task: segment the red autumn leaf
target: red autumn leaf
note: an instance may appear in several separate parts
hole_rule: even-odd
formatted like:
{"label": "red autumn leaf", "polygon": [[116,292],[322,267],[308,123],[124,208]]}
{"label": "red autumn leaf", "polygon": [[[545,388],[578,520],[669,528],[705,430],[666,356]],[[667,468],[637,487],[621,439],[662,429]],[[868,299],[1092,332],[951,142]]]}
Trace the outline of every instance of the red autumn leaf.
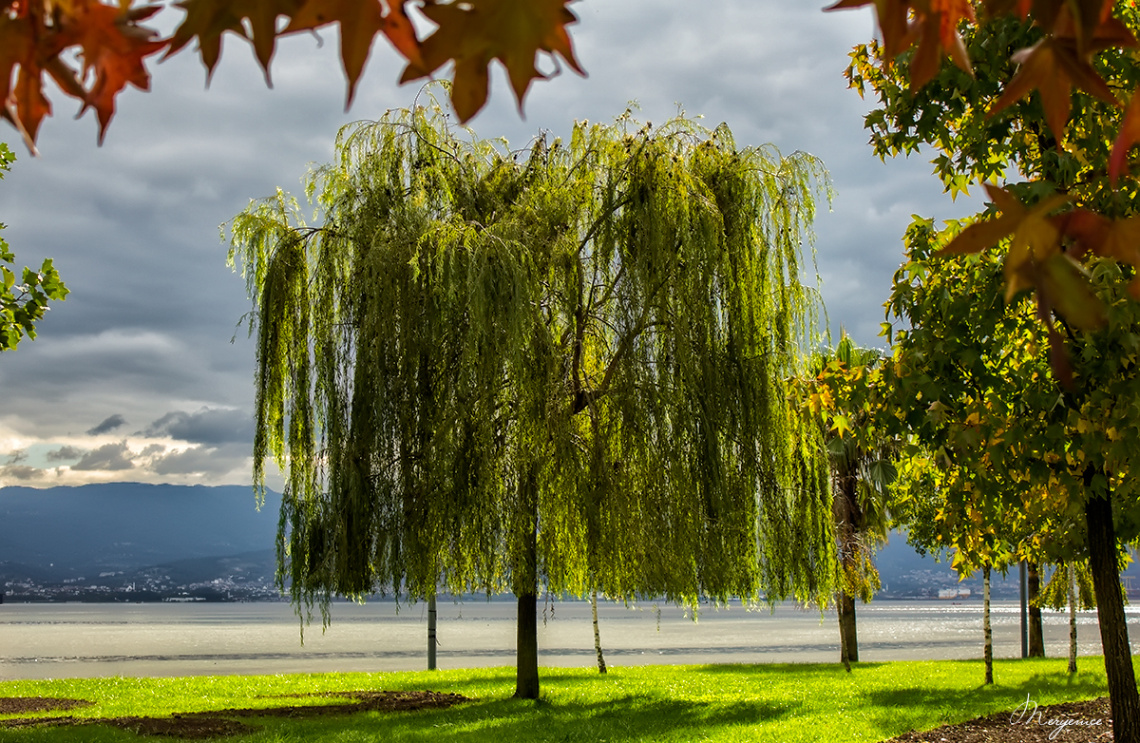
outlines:
{"label": "red autumn leaf", "polygon": [[499,59],[506,68],[517,100],[520,106],[531,81],[544,76],[534,67],[538,52],[545,52],[564,61],[580,74],[586,74],[576,60],[566,26],[577,21],[566,5],[569,0],[471,0],[465,3],[428,4],[421,10],[438,27],[421,45],[421,63],[410,62],[400,80],[406,82],[431,75],[450,60],[455,60],[455,74],[452,91],[452,103],[461,121],[471,119],[485,103],[488,89],[488,66],[493,59]]}
{"label": "red autumn leaf", "polygon": [[[99,142],[103,140],[108,125],[115,112],[115,96],[129,83],[142,90],[149,89],[150,76],[145,67],[145,58],[164,49],[167,42],[153,40],[153,34],[140,30],[119,7],[96,2],[88,5],[85,10],[72,21],[74,37],[81,50],[84,63],[83,77],[93,76],[93,81],[84,98],[85,102],[83,110],[92,106],[96,111],[99,123]],[[135,12],[135,17],[148,17],[146,12]],[[63,70],[52,76],[58,81],[63,75]]]}
{"label": "red autumn leaf", "polygon": [[908,20],[909,0],[840,0],[833,5],[828,7],[824,11],[840,10],[874,5],[876,10],[878,24],[883,41],[883,48],[886,58],[893,59],[910,47],[913,41]]}
{"label": "red autumn leaf", "polygon": [[[303,0],[182,0],[176,4],[187,14],[172,36],[164,59],[180,50],[194,38],[198,39],[200,54],[208,76],[212,73],[220,57],[222,35],[229,31],[251,41],[268,83],[270,81],[269,66],[276,46],[278,18],[282,16],[292,16],[302,5]],[[245,22],[249,24],[250,34],[246,33]]]}
{"label": "red autumn leaf", "polygon": [[1088,40],[1078,39],[1078,30],[1067,10],[1062,9],[1055,34],[1045,37],[1033,46],[1019,51],[1011,58],[1021,66],[988,112],[992,116],[1037,89],[1040,95],[1047,123],[1059,144],[1062,139],[1071,108],[1071,92],[1074,85],[1114,105],[1119,105],[1112,91],[1090,63],[1091,55],[1106,48],[1136,46],[1136,40],[1119,20],[1109,17],[1101,22]]}
{"label": "red autumn leaf", "polygon": [[1129,151],[1133,145],[1140,141],[1140,87],[1133,93],[1117,136],[1114,142],[1109,160],[1109,173],[1111,185],[1115,188],[1117,180],[1122,172],[1127,174],[1128,170],[1127,158]]}

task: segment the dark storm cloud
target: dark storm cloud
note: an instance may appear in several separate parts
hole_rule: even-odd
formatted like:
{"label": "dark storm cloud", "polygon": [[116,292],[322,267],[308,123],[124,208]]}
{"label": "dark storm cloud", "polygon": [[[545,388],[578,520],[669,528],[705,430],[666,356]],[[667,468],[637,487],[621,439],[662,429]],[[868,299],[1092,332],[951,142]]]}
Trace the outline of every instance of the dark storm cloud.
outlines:
{"label": "dark storm cloud", "polygon": [[126,470],[134,467],[133,454],[124,442],[103,445],[83,455],[79,462],[71,467],[72,470],[79,471],[110,470]]}
{"label": "dark storm cloud", "polygon": [[115,414],[104,419],[101,423],[86,431],[87,435],[94,436],[103,434],[125,425],[126,421],[122,415]]}
{"label": "dark storm cloud", "polygon": [[240,410],[214,409],[205,409],[192,414],[180,411],[170,412],[153,422],[145,431],[145,435],[150,437],[166,435],[178,440],[209,445],[216,445],[225,443],[252,442],[254,432],[252,416],[247,412]]}
{"label": "dark storm cloud", "polygon": [[54,450],[49,451],[45,454],[47,462],[57,462],[75,460],[80,459],[85,453],[83,450],[76,447],[66,445]]}

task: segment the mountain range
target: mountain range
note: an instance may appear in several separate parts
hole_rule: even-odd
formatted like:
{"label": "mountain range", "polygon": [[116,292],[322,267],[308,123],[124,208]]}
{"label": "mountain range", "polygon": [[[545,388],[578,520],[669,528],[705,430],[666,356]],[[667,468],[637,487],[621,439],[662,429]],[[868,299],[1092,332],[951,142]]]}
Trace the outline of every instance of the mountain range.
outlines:
{"label": "mountain range", "polygon": [[[275,543],[281,494],[269,491],[260,509],[250,486],[192,486],[115,483],[40,489],[24,487],[0,487],[0,591],[15,600],[121,600],[128,592],[130,600],[181,597],[220,598],[274,598]],[[880,598],[936,598],[940,590],[969,589],[973,598],[981,597],[981,577],[960,582],[948,563],[919,555],[900,533],[894,533],[875,558],[883,584]],[[1016,567],[1005,577],[994,575],[995,598],[1017,599],[1019,587]],[[1134,564],[1125,581],[1140,579],[1140,569]]]}

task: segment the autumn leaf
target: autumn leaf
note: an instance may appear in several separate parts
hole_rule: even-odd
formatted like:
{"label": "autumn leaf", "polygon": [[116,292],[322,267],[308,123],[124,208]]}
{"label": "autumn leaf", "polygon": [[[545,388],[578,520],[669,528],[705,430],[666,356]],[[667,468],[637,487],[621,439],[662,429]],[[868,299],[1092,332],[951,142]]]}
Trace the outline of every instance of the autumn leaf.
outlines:
{"label": "autumn leaf", "polygon": [[1021,66],[999,98],[990,108],[989,115],[993,116],[1035,90],[1039,92],[1045,113],[1046,122],[1058,143],[1062,140],[1071,109],[1071,91],[1075,86],[1114,105],[1120,105],[1111,90],[1090,62],[1091,55],[1106,48],[1136,46],[1136,40],[1121,22],[1111,17],[1098,25],[1092,37],[1087,40],[1080,36],[1067,12],[1063,10],[1057,33],[1045,37],[1035,45],[1018,51],[1010,58]]}
{"label": "autumn leaf", "polygon": [[[269,84],[270,80],[269,66],[273,55],[278,34],[277,25],[279,16],[292,16],[299,8],[304,0],[183,0],[175,4],[187,14],[172,36],[164,59],[180,50],[193,39],[197,38],[202,61],[207,70],[207,77],[211,76],[220,57],[223,33],[230,32],[250,40],[254,47],[255,53]],[[245,22],[249,25],[251,33],[246,32]]]}
{"label": "autumn leaf", "polygon": [[1133,93],[1128,105],[1117,136],[1114,142],[1109,160],[1109,175],[1111,184],[1114,188],[1121,173],[1128,173],[1127,159],[1129,151],[1133,145],[1140,141],[1140,87]]}
{"label": "autumn leaf", "polygon": [[[84,76],[93,75],[93,81],[84,98],[83,111],[90,107],[95,108],[99,124],[99,143],[103,141],[107,127],[115,111],[115,97],[128,83],[142,90],[148,90],[150,78],[144,63],[145,58],[164,49],[167,42],[153,40],[155,34],[140,29],[120,7],[91,2],[82,14],[74,20],[76,40],[82,51]],[[143,19],[148,17],[158,8],[152,7],[134,14],[132,18]]]}
{"label": "autumn leaf", "polygon": [[494,58],[505,65],[519,108],[532,80],[544,76],[535,68],[535,58],[540,51],[562,59],[581,75],[586,74],[575,58],[566,26],[577,21],[566,5],[569,0],[472,0],[466,3],[428,4],[421,10],[438,28],[421,43],[421,63],[410,62],[401,78],[401,83],[429,76],[450,60],[455,63],[452,102],[461,122],[471,119],[485,104],[488,90],[488,66]]}
{"label": "autumn leaf", "polygon": [[958,67],[972,75],[973,73],[968,54],[957,27],[962,20],[974,21],[973,7],[968,0],[929,0],[929,12],[917,15],[912,27],[917,36],[917,48],[911,61],[909,70],[911,87],[917,89],[923,86],[938,73],[944,58],[948,53]]}
{"label": "autumn leaf", "polygon": [[871,5],[875,6],[878,24],[883,41],[884,53],[887,59],[893,59],[910,47],[913,41],[908,20],[909,0],[841,0],[823,10],[829,11],[856,8]]}

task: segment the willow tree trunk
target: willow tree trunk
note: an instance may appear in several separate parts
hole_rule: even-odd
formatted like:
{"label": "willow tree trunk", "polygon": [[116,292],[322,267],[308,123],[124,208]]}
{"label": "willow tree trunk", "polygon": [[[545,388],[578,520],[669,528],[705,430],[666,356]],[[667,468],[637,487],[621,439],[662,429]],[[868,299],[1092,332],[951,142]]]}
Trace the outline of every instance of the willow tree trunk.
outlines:
{"label": "willow tree trunk", "polygon": [[591,602],[593,629],[595,648],[599,674],[603,674],[607,673],[607,668],[604,660],[600,637],[597,602],[597,590],[596,588],[591,591]]}
{"label": "willow tree trunk", "polygon": [[992,633],[990,617],[991,582],[991,570],[988,565],[983,568],[983,624],[984,644],[985,684],[993,685],[993,654]]}
{"label": "willow tree trunk", "polygon": [[1040,582],[1039,567],[1037,562],[1029,561],[1027,565],[1028,609],[1028,657],[1045,657],[1043,634],[1042,613],[1038,604],[1040,593]]}
{"label": "willow tree trunk", "polygon": [[516,567],[520,574],[514,577],[518,603],[516,651],[516,698],[538,699],[540,690],[538,666],[537,617],[537,551],[538,499],[537,486],[532,476],[525,478],[520,487],[520,505],[522,519],[521,550]]}
{"label": "willow tree trunk", "polygon": [[1077,655],[1078,647],[1076,613],[1077,589],[1077,580],[1076,571],[1071,564],[1067,564],[1063,567],[1068,571],[1069,632],[1069,650],[1068,673],[1073,674],[1077,673]]}
{"label": "willow tree trunk", "polygon": [[1140,702],[1132,663],[1117,560],[1118,550],[1113,521],[1111,501],[1105,496],[1088,499],[1085,506],[1089,551],[1089,559],[1098,611],[1098,617],[1108,683],[1113,726],[1113,740],[1117,743],[1140,743]]}

